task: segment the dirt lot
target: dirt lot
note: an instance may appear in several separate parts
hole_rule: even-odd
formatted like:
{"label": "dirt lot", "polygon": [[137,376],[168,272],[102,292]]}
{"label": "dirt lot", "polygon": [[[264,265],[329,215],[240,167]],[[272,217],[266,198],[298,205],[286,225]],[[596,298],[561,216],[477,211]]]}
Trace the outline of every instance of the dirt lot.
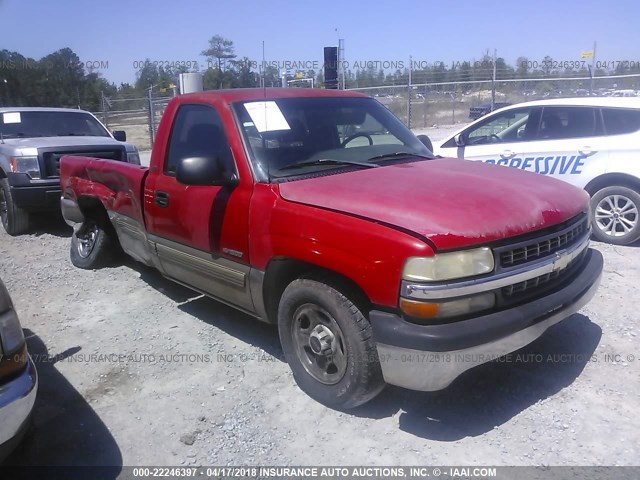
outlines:
{"label": "dirt lot", "polygon": [[124,257],[121,264],[94,272],[75,269],[69,261],[70,230],[57,218],[41,218],[35,232],[15,239],[0,231],[0,275],[13,297],[41,378],[32,431],[21,448],[7,462],[16,464],[151,465],[311,465],[419,465],[637,465],[640,458],[640,356],[638,351],[640,258],[638,246],[618,247],[593,243],[605,255],[605,270],[599,292],[589,305],[516,354],[469,371],[443,392],[423,393],[389,387],[372,402],[349,413],[334,412],[313,401],[298,389],[282,356],[276,329],[166,280],[156,272]]}
{"label": "dirt lot", "polygon": [[125,259],[121,265],[96,271],[77,270],[68,262],[69,230],[57,221],[44,219],[36,232],[15,239],[0,232],[0,274],[12,295],[28,337],[28,345],[40,371],[40,390],[36,406],[33,431],[10,462],[32,464],[161,464],[424,464],[627,465],[639,462],[640,361],[637,348],[640,265],[637,247],[594,246],[605,254],[606,267],[601,288],[591,304],[582,311],[549,330],[542,338],[507,360],[491,363],[468,372],[446,391],[420,394],[389,386],[376,400],[348,414],[336,412],[317,404],[298,389],[282,356],[276,330],[164,279],[154,271]]}

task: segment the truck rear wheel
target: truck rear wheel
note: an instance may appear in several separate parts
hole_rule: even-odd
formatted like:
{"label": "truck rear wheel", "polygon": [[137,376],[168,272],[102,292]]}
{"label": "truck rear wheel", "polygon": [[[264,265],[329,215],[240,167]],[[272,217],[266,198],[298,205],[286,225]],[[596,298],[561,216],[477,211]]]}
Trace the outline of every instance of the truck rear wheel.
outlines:
{"label": "truck rear wheel", "polygon": [[595,193],[591,200],[593,235],[597,240],[616,245],[628,245],[640,239],[640,195],[635,191],[629,188],[620,186],[610,186],[602,189]]}
{"label": "truck rear wheel", "polygon": [[71,241],[70,256],[71,261],[74,266],[85,269],[96,269],[108,265],[113,261],[115,253],[115,245],[108,233],[93,220],[87,219],[78,230],[74,230]]}
{"label": "truck rear wheel", "polygon": [[358,308],[344,295],[327,284],[308,279],[298,279],[289,284],[282,296],[278,311],[279,334],[284,353],[299,387],[312,398],[331,408],[346,409],[361,405],[375,397],[385,386],[370,324]]}
{"label": "truck rear wheel", "polygon": [[12,196],[8,180],[9,179],[3,178],[0,181],[0,218],[4,229],[9,235],[16,236],[27,232],[29,228],[29,212],[15,206]]}

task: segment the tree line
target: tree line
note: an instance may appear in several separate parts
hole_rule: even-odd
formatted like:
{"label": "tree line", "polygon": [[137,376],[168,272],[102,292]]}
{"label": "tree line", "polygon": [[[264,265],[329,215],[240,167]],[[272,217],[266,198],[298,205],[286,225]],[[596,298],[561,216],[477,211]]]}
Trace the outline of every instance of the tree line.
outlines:
{"label": "tree line", "polygon": [[[238,57],[233,41],[215,34],[201,53],[206,59],[206,65],[195,62],[157,63],[147,59],[137,65],[135,82],[117,85],[109,81],[91,64],[85,65],[71,48],[63,48],[38,60],[24,56],[18,52],[0,50],[0,104],[20,106],[53,106],[76,107],[96,111],[104,107],[104,98],[131,99],[145,97],[149,88],[157,95],[171,95],[172,88],[177,85],[179,73],[202,72],[204,89],[234,88],[268,86],[282,86],[281,73],[276,66],[269,64],[259,69],[261,63],[244,56]],[[494,59],[487,52],[478,60],[455,62],[417,62],[392,71],[376,68],[376,62],[368,62],[367,68],[345,69],[344,80],[346,88],[381,87],[407,84],[411,73],[411,84],[455,82],[468,82],[473,89],[473,83],[491,79],[494,74]],[[552,78],[634,73],[640,73],[640,64],[634,62],[614,64],[604,63],[591,72],[590,61],[558,62],[548,56],[537,62],[524,57],[518,58],[515,65],[510,65],[502,58],[495,58],[495,77],[497,81],[516,78]],[[302,81],[312,79],[315,87],[323,86],[323,68],[316,70],[286,72],[286,80],[296,80],[299,86],[310,86],[312,82]],[[618,82],[627,88],[638,85],[636,79]]]}

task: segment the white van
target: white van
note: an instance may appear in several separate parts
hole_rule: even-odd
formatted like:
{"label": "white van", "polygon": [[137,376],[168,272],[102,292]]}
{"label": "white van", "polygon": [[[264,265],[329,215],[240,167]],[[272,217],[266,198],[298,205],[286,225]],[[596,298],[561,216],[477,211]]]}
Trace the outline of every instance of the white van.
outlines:
{"label": "white van", "polygon": [[591,97],[545,100],[522,103],[500,109],[468,125],[442,141],[434,142],[434,153],[444,156],[479,161],[516,168],[554,177],[585,189],[591,196],[593,233],[598,240],[623,246],[640,239],[640,98]]}

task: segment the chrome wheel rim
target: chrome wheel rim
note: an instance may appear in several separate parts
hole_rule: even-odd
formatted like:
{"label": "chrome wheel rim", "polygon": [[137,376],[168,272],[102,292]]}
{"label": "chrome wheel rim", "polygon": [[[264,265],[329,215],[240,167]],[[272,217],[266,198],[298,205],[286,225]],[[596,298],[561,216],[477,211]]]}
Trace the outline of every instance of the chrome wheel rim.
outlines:
{"label": "chrome wheel rim", "polygon": [[315,304],[304,304],[298,308],[294,314],[292,325],[292,337],[297,357],[309,375],[321,383],[328,385],[337,384],[345,374],[347,366],[347,360],[346,347],[341,329],[333,317],[326,310]]}
{"label": "chrome wheel rim", "polygon": [[97,226],[95,224],[85,228],[77,234],[78,243],[77,244],[77,250],[79,255],[83,258],[87,258],[92,252],[95,246],[99,231]]}
{"label": "chrome wheel rim", "polygon": [[3,225],[6,227],[8,223],[8,205],[6,199],[5,192],[4,190],[0,188],[0,219]]}
{"label": "chrome wheel rim", "polygon": [[638,223],[638,208],[632,200],[623,195],[609,195],[601,200],[597,205],[595,211],[595,222],[599,229],[607,235],[613,237],[622,237],[628,234],[635,229]]}

